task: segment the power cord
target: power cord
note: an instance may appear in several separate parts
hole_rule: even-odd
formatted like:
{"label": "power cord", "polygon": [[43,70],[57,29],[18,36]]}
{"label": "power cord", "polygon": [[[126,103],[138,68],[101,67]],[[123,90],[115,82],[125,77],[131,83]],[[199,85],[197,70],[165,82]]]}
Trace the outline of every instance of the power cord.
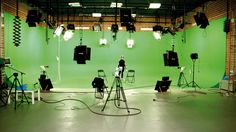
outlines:
{"label": "power cord", "polygon": [[[83,101],[78,99],[74,99],[70,98],[72,99],[64,99],[56,101],[47,101],[43,99],[41,100],[45,103],[51,104],[54,103],[58,103],[66,101],[77,101],[83,104],[83,106],[84,104],[86,108],[90,110],[89,111],[93,113],[98,115],[109,116],[121,117],[124,116],[132,116],[137,115],[141,113],[141,110],[137,108],[129,108],[127,109],[138,111],[134,113],[122,114],[114,114],[100,113],[95,111],[90,108],[95,105],[95,104],[91,106],[90,106]],[[78,110],[80,109],[81,111],[81,108],[77,108],[75,107],[72,109]],[[127,108],[118,107],[117,108],[121,109],[125,109]]]}

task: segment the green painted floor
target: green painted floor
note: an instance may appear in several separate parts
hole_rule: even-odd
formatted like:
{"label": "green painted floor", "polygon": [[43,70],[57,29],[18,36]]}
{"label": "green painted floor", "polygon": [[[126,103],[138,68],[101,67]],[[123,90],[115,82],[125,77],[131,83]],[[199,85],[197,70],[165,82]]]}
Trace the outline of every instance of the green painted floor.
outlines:
{"label": "green painted floor", "polygon": [[[103,112],[101,110],[108,95],[106,93],[103,100],[99,99],[95,99],[93,89],[88,90],[82,89],[66,89],[54,89],[46,93],[41,93],[41,98],[45,101],[52,102],[50,103],[46,103],[42,101],[36,101],[34,105],[24,102],[20,105],[18,101],[17,109],[14,111],[14,101],[9,105],[0,108],[0,131],[3,132],[95,132],[146,132],[144,131],[151,132],[236,132],[236,99],[235,95],[226,96],[226,94],[219,93],[219,90],[200,89],[195,92],[194,89],[188,88],[184,89],[171,87],[165,94],[158,93],[151,88],[146,87],[144,88],[125,89],[128,107],[137,108],[142,111],[140,114],[132,116],[105,116],[92,113],[83,103],[85,103],[90,107],[92,111],[102,114],[121,115],[128,115],[127,109],[120,109],[116,108],[113,101],[108,101],[108,102]],[[138,112],[137,110],[130,109],[130,114],[134,114]],[[114,99],[114,92],[112,92],[110,99]],[[122,107],[124,107],[125,102],[120,102]],[[199,93],[204,92],[208,94]],[[59,101],[65,99],[65,101]]]}

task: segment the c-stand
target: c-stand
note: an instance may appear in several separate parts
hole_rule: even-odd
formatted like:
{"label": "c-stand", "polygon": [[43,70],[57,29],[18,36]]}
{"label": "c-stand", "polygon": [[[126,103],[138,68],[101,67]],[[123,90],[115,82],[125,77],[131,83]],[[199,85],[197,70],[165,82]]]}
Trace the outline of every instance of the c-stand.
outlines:
{"label": "c-stand", "polygon": [[[119,76],[115,76],[113,83],[111,87],[111,89],[109,93],[108,92],[108,96],[104,105],[101,111],[105,111],[104,110],[108,101],[113,101],[111,100],[117,101],[118,106],[120,106],[120,101],[121,101],[125,102],[126,108],[128,113],[130,113],[127,103],[127,102],[123,88],[122,83]],[[113,90],[113,87],[116,86],[116,91],[114,99],[109,99],[111,94]],[[122,96],[123,100],[122,100],[120,96]]]}
{"label": "c-stand", "polygon": [[12,89],[15,88],[14,94],[15,96],[15,105],[14,109],[16,110],[16,105],[17,97],[16,92],[17,94],[17,83],[20,87],[20,89],[22,92],[21,104],[23,101],[23,96],[25,98],[28,104],[29,104],[29,102],[25,94],[22,86],[20,82],[17,77],[18,75],[18,73],[13,73],[14,79],[12,83],[11,89],[10,89],[8,97],[6,102],[4,103],[7,103],[9,98],[11,94]]}

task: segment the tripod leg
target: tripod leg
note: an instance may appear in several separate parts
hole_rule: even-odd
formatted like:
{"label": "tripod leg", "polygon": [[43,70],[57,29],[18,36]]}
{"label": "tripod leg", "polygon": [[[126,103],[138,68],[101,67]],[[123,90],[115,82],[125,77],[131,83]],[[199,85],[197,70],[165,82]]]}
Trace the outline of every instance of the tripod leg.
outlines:
{"label": "tripod leg", "polygon": [[116,100],[119,107],[120,105],[120,92],[121,82],[119,78],[117,78],[116,81],[116,89],[115,102]]}
{"label": "tripod leg", "polygon": [[113,89],[113,86],[112,86],[109,93],[108,92],[108,96],[103,107],[101,111],[104,111],[105,108],[107,103],[109,100],[111,93]]}
{"label": "tripod leg", "polygon": [[126,108],[128,113],[130,113],[127,103],[126,97],[124,92],[123,87],[121,87],[121,91],[120,89],[123,99],[124,103],[125,101]]}
{"label": "tripod leg", "polygon": [[21,100],[23,103],[23,98],[24,96],[26,100],[29,105],[29,102],[26,96],[22,86],[17,78],[16,80],[18,83],[21,89],[22,93],[22,100]]}
{"label": "tripod leg", "polygon": [[181,71],[178,79],[178,81],[177,86],[180,87],[181,85],[182,73]]}
{"label": "tripod leg", "polygon": [[186,86],[190,87],[189,86],[189,85],[186,78],[184,74],[183,75],[184,80],[186,84]]}
{"label": "tripod leg", "polygon": [[107,103],[109,100],[111,93],[116,82],[115,83],[116,80],[114,78],[114,80],[109,93],[108,94],[107,98],[103,107],[101,111],[104,111],[105,108]]}

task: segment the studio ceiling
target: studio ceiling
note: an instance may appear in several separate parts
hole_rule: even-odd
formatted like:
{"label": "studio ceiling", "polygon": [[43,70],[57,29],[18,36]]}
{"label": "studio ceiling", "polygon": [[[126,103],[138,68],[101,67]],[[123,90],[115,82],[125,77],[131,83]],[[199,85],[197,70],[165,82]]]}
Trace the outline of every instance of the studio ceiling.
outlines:
{"label": "studio ceiling", "polygon": [[[95,12],[103,13],[102,14],[102,16],[115,16],[116,12],[117,11],[117,15],[119,15],[119,7],[116,11],[116,8],[111,8],[110,6],[111,2],[117,2],[114,0],[27,0],[27,4],[32,7],[39,7],[42,11],[55,16],[58,15],[63,15],[72,14],[76,15],[80,14],[86,15],[90,15]],[[121,8],[128,8],[132,9],[132,13],[136,14],[137,17],[155,17],[159,16],[172,17],[176,17],[183,16],[185,12],[186,13],[190,11],[193,11],[196,7],[200,7],[210,0],[116,0],[119,2],[124,4]],[[153,2],[161,3],[161,7],[158,9],[148,9],[149,3]],[[71,2],[80,2],[82,6],[83,7],[71,7],[67,4]]]}

